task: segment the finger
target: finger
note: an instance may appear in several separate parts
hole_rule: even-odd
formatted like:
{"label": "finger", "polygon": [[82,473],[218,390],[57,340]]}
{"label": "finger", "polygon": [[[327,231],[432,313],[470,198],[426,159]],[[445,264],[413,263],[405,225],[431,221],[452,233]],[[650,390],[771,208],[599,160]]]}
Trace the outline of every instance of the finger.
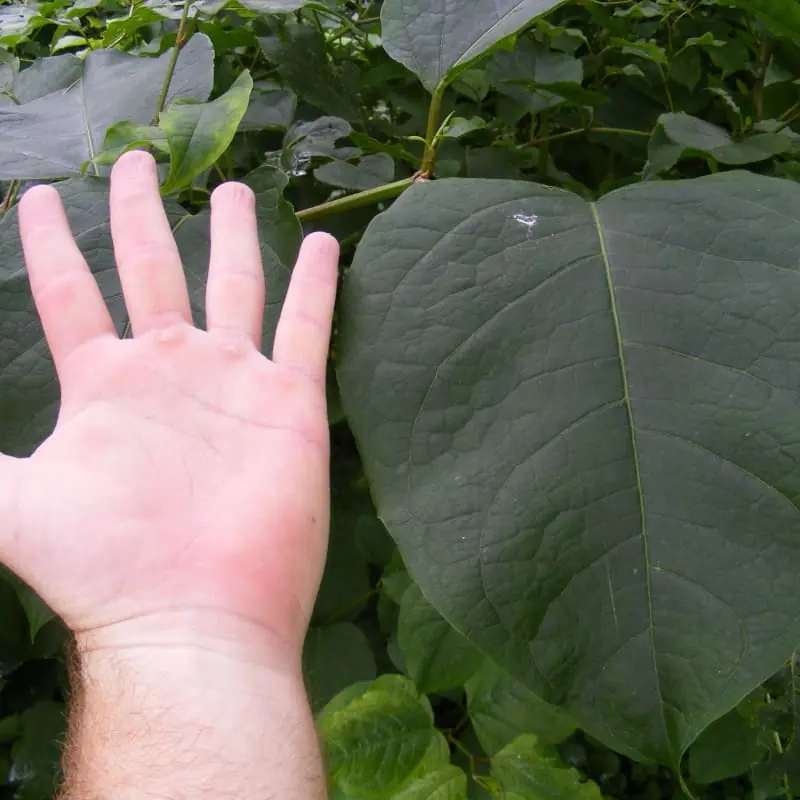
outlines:
{"label": "finger", "polygon": [[308,236],[303,243],[292,275],[276,333],[273,351],[273,359],[276,363],[301,371],[324,386],[337,284],[339,248],[337,241],[326,233],[315,233]]}
{"label": "finger", "polygon": [[33,297],[57,370],[74,350],[95,337],[115,334],[115,328],[98,286],[72,235],[58,192],[52,186],[35,186],[24,193],[19,205],[19,218],[20,232]]}
{"label": "finger", "polygon": [[207,330],[224,329],[242,331],[260,350],[265,296],[265,285],[260,251],[253,191],[244,184],[231,182],[220,185],[213,193],[211,199],[211,247],[206,296]]}
{"label": "finger", "polygon": [[115,256],[133,333],[136,337],[155,329],[182,322],[191,324],[192,320],[188,292],[179,253],[160,196],[155,162],[149,154],[142,151],[132,151],[121,156],[112,169],[110,196],[111,227]]}

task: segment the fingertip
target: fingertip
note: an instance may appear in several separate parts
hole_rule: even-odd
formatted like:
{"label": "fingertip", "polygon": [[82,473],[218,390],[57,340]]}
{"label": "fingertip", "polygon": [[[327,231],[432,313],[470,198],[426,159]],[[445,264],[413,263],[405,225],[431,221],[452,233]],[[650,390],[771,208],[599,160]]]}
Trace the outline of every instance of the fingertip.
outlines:
{"label": "fingertip", "polygon": [[335,281],[338,277],[338,268],[340,253],[340,247],[336,238],[325,232],[315,232],[306,236],[301,245],[297,260],[297,266],[307,275],[325,278]]}
{"label": "fingertip", "polygon": [[235,181],[228,181],[217,186],[212,192],[210,201],[212,210],[216,211],[230,209],[234,211],[252,211],[255,206],[255,195],[252,189],[246,184]]}
{"label": "fingertip", "polygon": [[311,250],[321,256],[338,260],[340,251],[339,241],[328,232],[318,231],[307,235],[304,239],[300,250]]}
{"label": "fingertip", "polygon": [[20,214],[28,214],[29,210],[35,208],[40,209],[57,205],[61,206],[61,201],[59,193],[52,185],[44,184],[40,184],[29,188],[23,194],[19,201],[19,206]]}
{"label": "fingertip", "polygon": [[115,181],[128,179],[132,177],[143,175],[147,177],[155,177],[157,180],[157,169],[155,160],[151,154],[144,150],[131,150],[120,156],[114,164],[111,171],[111,178],[112,186]]}

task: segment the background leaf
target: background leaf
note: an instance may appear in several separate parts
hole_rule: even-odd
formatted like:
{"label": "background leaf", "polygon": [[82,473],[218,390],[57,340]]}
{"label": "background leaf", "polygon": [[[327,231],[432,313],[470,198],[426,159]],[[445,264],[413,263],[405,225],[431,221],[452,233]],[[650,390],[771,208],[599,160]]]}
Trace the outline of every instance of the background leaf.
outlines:
{"label": "background leaf", "polygon": [[224,94],[209,103],[176,102],[159,115],[159,126],[166,135],[170,152],[170,169],[161,191],[167,194],[189,185],[194,177],[214,164],[229,146],[247,109],[253,82],[249,72],[244,71]]}
{"label": "background leaf", "polygon": [[381,13],[383,45],[389,55],[415,73],[428,91],[433,92],[442,83],[451,81],[459,69],[467,66],[501,40],[515,33],[536,17],[559,5],[560,0],[385,0]]}
{"label": "background leaf", "polygon": [[311,627],[306,638],[303,657],[305,673],[309,695],[313,709],[320,709],[337,694],[353,683],[372,680],[376,677],[376,669],[375,660],[366,637],[354,624],[343,622],[320,628]]}
{"label": "background leaf", "polygon": [[527,733],[535,734],[538,740],[547,744],[557,744],[565,740],[576,729],[576,723],[565,711],[547,703],[508,675],[498,666],[486,659],[481,669],[466,682],[469,715],[473,728],[484,751],[489,755],[495,754],[520,736]]}
{"label": "background leaf", "polygon": [[426,599],[416,584],[412,583],[403,594],[400,606],[398,624],[398,644],[404,655],[407,672],[421,692],[429,693],[461,687],[482,665],[485,657],[476,650],[471,643],[449,625]]}
{"label": "background leaf", "polygon": [[361,692],[343,704],[323,712],[319,724],[328,753],[330,773],[341,790],[361,800],[385,800],[415,778],[414,772],[437,741],[443,741],[433,726],[433,716],[427,700],[418,696],[411,682],[399,676],[386,676],[380,678]]}
{"label": "background leaf", "polygon": [[577,771],[566,766],[552,749],[541,746],[534,735],[527,735],[519,738],[492,758],[492,771],[502,789],[503,797],[514,797],[520,800],[602,800],[602,794],[594,782],[582,782]]}
{"label": "background leaf", "polygon": [[[107,129],[114,123],[123,120],[146,125],[151,119],[165,74],[170,53],[166,53],[158,59],[139,58],[112,50],[97,50],[87,56],[80,79],[65,90],[60,83],[49,93],[18,106],[0,105],[0,130],[4,131],[0,151],[0,180],[53,178],[79,175],[82,164],[92,159],[100,149]],[[210,93],[213,69],[213,53],[209,39],[200,33],[192,37],[180,54],[168,97],[168,102],[181,98],[206,99]],[[126,91],[119,91],[122,83]]]}

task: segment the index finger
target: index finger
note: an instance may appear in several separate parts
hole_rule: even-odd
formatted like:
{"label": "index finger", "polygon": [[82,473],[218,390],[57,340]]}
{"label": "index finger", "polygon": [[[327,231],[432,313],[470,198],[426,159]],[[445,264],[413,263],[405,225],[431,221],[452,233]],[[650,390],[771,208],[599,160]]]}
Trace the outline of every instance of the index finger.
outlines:
{"label": "index finger", "polygon": [[301,372],[324,387],[338,277],[339,244],[332,236],[322,232],[309,235],[302,244],[286,295],[276,333],[273,350],[273,362]]}
{"label": "index finger", "polygon": [[64,361],[74,350],[95,337],[106,335],[116,336],[115,327],[96,281],[74,239],[58,192],[52,186],[36,186],[25,192],[19,204],[19,227],[32,294],[56,368],[59,371]]}

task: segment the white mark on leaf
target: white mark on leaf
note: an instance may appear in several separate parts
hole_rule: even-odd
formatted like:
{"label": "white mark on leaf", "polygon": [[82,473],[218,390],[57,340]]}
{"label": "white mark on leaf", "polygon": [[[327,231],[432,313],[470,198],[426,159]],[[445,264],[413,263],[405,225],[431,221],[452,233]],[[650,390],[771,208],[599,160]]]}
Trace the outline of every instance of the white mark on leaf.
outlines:
{"label": "white mark on leaf", "polygon": [[290,174],[296,177],[307,175],[307,169],[311,161],[311,153],[304,151],[296,151],[292,153],[290,169],[289,170]]}
{"label": "white mark on leaf", "polygon": [[529,215],[518,213],[513,215],[513,220],[526,229],[528,234],[532,233],[538,222],[538,215]]}
{"label": "white mark on leaf", "polygon": [[610,567],[608,559],[606,557],[605,562],[609,592],[614,622],[618,634],[620,632],[615,600],[614,592],[611,579]]}

